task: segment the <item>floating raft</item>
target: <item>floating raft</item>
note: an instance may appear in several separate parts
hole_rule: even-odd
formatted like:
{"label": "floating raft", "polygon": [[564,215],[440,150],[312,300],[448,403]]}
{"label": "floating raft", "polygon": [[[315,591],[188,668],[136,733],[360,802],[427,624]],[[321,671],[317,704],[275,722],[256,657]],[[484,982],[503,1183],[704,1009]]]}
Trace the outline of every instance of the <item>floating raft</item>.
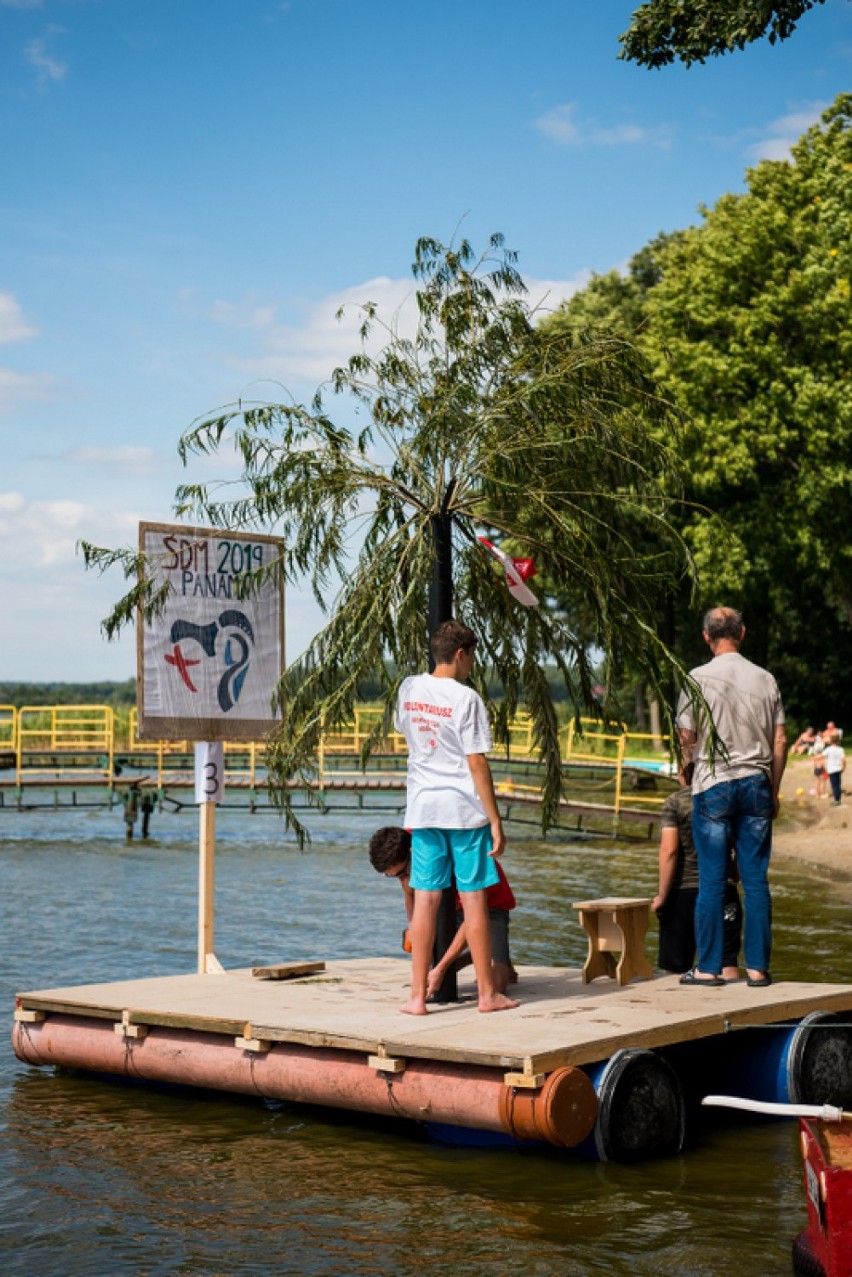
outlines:
{"label": "floating raft", "polygon": [[777,1094],[835,1081],[841,1089],[852,1086],[852,1029],[844,1023],[825,1035],[815,1032],[852,1013],[852,986],[779,982],[766,989],[750,989],[744,982],[715,989],[686,988],[672,975],[622,986],[609,977],[585,984],[579,969],[521,967],[518,1010],[479,1014],[471,989],[460,1003],[432,1006],[425,1017],[407,1017],[397,1010],[408,994],[408,961],[386,958],[288,965],[40,990],[18,995],[12,1041],[18,1058],[32,1065],[59,1065],[155,1082],[167,1082],[380,1114],[429,1124],[438,1135],[489,1132],[507,1142],[536,1140],[623,1160],[682,1147],[685,1117],[679,1068],[694,1088],[703,1061],[715,1058],[707,1089],[718,1080],[718,1051],[729,1042],[764,1053],[772,1043],[770,1070],[787,1076],[795,1065],[793,1082],[768,1083]]}

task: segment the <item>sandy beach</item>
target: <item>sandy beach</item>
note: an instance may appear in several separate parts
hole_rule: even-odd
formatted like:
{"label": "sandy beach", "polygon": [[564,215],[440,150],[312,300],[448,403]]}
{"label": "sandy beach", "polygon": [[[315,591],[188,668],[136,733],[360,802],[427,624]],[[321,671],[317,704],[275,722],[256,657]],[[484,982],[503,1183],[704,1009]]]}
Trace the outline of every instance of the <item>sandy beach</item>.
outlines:
{"label": "sandy beach", "polygon": [[844,790],[842,806],[834,806],[830,797],[819,799],[811,794],[813,783],[813,764],[811,758],[790,758],[781,786],[781,813],[775,826],[773,842],[773,860],[794,860],[828,874],[834,880],[847,883],[852,896],[852,772],[848,780],[844,772]]}

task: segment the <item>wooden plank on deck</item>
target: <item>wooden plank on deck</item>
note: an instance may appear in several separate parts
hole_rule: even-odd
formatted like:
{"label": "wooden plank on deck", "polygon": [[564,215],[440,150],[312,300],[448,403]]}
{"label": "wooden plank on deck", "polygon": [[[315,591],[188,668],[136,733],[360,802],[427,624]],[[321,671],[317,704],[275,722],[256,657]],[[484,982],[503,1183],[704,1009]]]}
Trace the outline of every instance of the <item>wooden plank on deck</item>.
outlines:
{"label": "wooden plank on deck", "polygon": [[264,967],[252,967],[252,976],[257,979],[274,980],[284,980],[315,973],[325,970],[325,962],[282,963]]}

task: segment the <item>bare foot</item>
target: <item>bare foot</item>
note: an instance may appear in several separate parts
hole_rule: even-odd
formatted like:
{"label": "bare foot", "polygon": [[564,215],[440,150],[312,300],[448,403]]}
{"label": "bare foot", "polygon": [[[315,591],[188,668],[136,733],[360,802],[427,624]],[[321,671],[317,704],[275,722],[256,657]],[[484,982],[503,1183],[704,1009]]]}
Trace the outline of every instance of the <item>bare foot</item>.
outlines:
{"label": "bare foot", "polygon": [[519,981],[519,977],[516,969],[512,966],[509,970],[508,984],[514,984]]}
{"label": "bare foot", "polygon": [[427,1010],[424,999],[412,996],[400,1009],[401,1012],[412,1015],[427,1015]]}
{"label": "bare foot", "polygon": [[480,996],[478,1003],[478,1010],[481,1012],[493,1012],[514,1009],[520,1005],[519,1001],[508,998],[503,993],[495,993],[487,997]]}

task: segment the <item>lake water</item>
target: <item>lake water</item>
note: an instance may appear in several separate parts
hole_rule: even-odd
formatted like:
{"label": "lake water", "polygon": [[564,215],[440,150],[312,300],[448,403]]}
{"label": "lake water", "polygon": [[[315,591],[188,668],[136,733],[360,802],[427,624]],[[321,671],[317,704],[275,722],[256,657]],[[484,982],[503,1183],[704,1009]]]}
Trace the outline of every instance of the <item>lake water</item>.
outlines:
{"label": "lake water", "polygon": [[[556,1151],[463,1151],[433,1144],[416,1128],[277,1103],[142,1088],[27,1067],[13,1056],[6,1032],[0,1054],[0,1272],[58,1275],[177,1274],[465,1274],[476,1277],[594,1274],[637,1277],[665,1274],[759,1277],[790,1273],[790,1243],[806,1222],[795,1122],[752,1125],[721,1114],[684,1155],[637,1166],[593,1163]],[[125,844],[120,809],[16,812],[0,811],[0,987],[9,1030],[17,990],[192,971],[196,953],[197,825],[195,813],[154,813],[151,842]],[[381,820],[357,812],[312,818],[313,847],[301,854],[275,816],[221,812],[217,821],[216,952],[226,967],[281,961],[398,954],[403,910],[397,885],[376,875],[365,858],[368,836]],[[512,923],[513,956],[520,963],[582,965],[586,943],[569,902],[606,894],[654,894],[656,848],[537,842],[526,831],[512,838],[504,863],[520,902]],[[784,977],[852,981],[847,892],[824,878],[780,866],[774,869],[775,972]]]}

